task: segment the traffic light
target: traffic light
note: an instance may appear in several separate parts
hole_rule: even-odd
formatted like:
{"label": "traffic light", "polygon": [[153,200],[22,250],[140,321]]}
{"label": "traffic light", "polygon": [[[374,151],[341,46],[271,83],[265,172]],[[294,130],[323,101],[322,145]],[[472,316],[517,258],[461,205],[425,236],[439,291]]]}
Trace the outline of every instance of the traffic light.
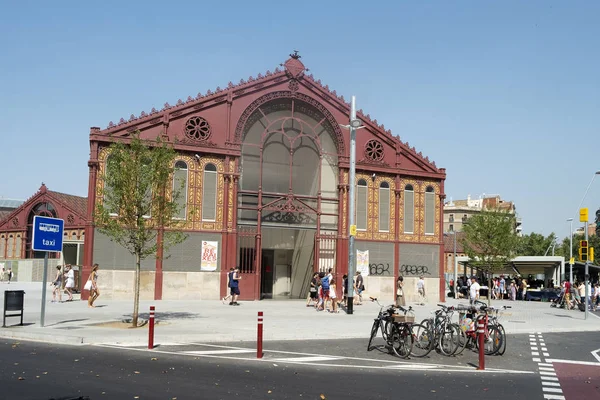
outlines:
{"label": "traffic light", "polygon": [[599,208],[596,212],[596,217],[595,221],[596,225],[596,235],[599,236],[600,236],[600,210]]}
{"label": "traffic light", "polygon": [[582,261],[584,262],[588,260],[588,241],[586,240],[581,240],[580,242],[579,251],[579,255],[580,261]]}

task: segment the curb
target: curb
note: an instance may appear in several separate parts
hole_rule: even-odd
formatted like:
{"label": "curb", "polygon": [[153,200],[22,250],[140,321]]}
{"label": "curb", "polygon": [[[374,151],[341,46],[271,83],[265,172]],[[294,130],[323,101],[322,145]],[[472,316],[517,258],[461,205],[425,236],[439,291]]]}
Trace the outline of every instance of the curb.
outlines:
{"label": "curb", "polygon": [[[4,330],[0,330],[0,338],[5,339],[24,340],[40,342],[52,343],[57,344],[57,337],[56,333],[48,333],[26,332],[8,332]],[[61,344],[65,344],[64,342],[77,345],[86,343],[85,338],[80,336],[61,335],[60,338],[65,340],[60,342]]]}

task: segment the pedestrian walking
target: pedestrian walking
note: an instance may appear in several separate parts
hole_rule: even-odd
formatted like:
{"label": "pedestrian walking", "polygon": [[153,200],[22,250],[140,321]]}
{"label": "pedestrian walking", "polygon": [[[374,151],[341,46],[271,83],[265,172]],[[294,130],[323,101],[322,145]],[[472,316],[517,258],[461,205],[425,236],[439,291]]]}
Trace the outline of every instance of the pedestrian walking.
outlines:
{"label": "pedestrian walking", "polygon": [[53,297],[51,301],[54,304],[57,300],[57,294],[58,296],[58,302],[62,301],[62,293],[61,289],[63,278],[62,272],[61,270],[62,268],[59,264],[56,268],[56,274],[55,278],[51,284],[52,284],[53,288]]}
{"label": "pedestrian walking", "polygon": [[417,282],[417,291],[419,299],[419,304],[421,305],[425,305],[425,300],[426,296],[425,285],[424,277],[420,276],[418,281]]}
{"label": "pedestrian walking", "polygon": [[231,291],[230,292],[232,296],[232,301],[228,304],[237,306],[241,305],[237,302],[237,300],[240,294],[239,284],[239,280],[243,279],[242,278],[239,272],[239,267],[235,267],[230,284]]}
{"label": "pedestrian walking", "polygon": [[13,276],[12,268],[9,267],[8,270],[8,284],[10,284]]}
{"label": "pedestrian walking", "polygon": [[348,287],[348,275],[346,274],[344,274],[342,280],[343,278],[342,293],[342,303],[344,307],[347,307]]}
{"label": "pedestrian walking", "polygon": [[100,293],[99,289],[97,285],[98,273],[99,266],[97,263],[93,265],[92,270],[84,288],[84,290],[88,290],[90,291],[88,299],[88,308],[95,308],[94,303],[97,299],[99,297]]}
{"label": "pedestrian walking", "polygon": [[1,263],[0,266],[0,282],[4,282],[5,274],[5,270],[4,263]]}
{"label": "pedestrian walking", "polygon": [[362,305],[362,293],[364,290],[364,281],[360,271],[356,271],[356,277],[354,285],[354,288],[358,296],[354,298],[354,304],[361,305]]}
{"label": "pedestrian walking", "polygon": [[471,276],[470,295],[470,299],[469,303],[472,305],[475,304],[475,301],[479,300],[480,294],[480,286],[475,276]]}
{"label": "pedestrian walking", "polygon": [[515,283],[511,281],[510,286],[510,293],[511,299],[512,301],[516,301],[516,293],[517,295],[516,287]]}
{"label": "pedestrian walking", "polygon": [[233,295],[231,292],[231,285],[232,277],[234,272],[234,268],[230,268],[230,269],[226,276],[227,276],[227,290],[228,292],[227,296],[223,297],[222,299],[222,303],[225,305],[228,299],[232,299]]}
{"label": "pedestrian walking", "polygon": [[337,305],[337,289],[335,281],[336,280],[332,278],[330,281],[330,285],[329,296],[331,300],[331,308],[330,312],[335,313],[339,313]]}
{"label": "pedestrian walking", "polygon": [[74,276],[74,272],[70,264],[67,264],[66,267],[65,278],[66,276],[65,291],[69,296],[66,301],[68,302],[73,301],[73,297],[72,290],[74,288],[75,284]]}

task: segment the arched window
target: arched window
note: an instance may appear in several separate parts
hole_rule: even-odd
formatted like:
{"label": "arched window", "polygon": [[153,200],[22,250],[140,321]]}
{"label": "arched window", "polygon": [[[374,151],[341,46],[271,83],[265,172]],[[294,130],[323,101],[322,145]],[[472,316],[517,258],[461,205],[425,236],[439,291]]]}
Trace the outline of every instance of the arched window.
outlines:
{"label": "arched window", "polygon": [[367,212],[368,192],[367,183],[365,179],[360,179],[357,184],[356,199],[356,225],[358,230],[367,230]]}
{"label": "arched window", "polygon": [[404,233],[414,233],[414,190],[412,185],[409,184],[405,186],[404,193]]}
{"label": "arched window", "polygon": [[427,186],[425,194],[425,235],[433,235],[435,226],[435,194],[433,186]]}
{"label": "arched window", "polygon": [[73,241],[77,240],[77,234],[76,232],[72,232],[71,236],[71,240],[75,240]]}
{"label": "arched window", "polygon": [[5,235],[1,235],[0,238],[0,258],[6,258],[6,239]]}
{"label": "arched window", "polygon": [[389,232],[390,218],[389,219],[390,209],[390,190],[389,183],[384,181],[385,182],[381,182],[379,189],[379,231],[385,232]]}
{"label": "arched window", "polygon": [[15,241],[15,247],[14,256],[15,258],[19,258],[21,257],[22,245],[22,239],[21,234],[17,234]]}
{"label": "arched window", "polygon": [[178,195],[174,199],[177,205],[178,211],[174,218],[181,219],[186,219],[187,211],[187,204],[188,182],[188,167],[185,162],[180,160],[176,162],[174,174],[173,179],[173,193]]}
{"label": "arched window", "polygon": [[207,164],[204,169],[203,182],[202,212],[202,221],[216,221],[217,189],[217,167],[213,164]]}
{"label": "arched window", "polygon": [[109,184],[107,179],[109,167],[109,163],[113,160],[112,159],[111,155],[107,155],[104,167],[104,175],[103,196],[103,200],[104,206],[108,211],[110,215],[117,215],[118,211],[115,207],[111,207],[107,204],[109,197],[112,193],[112,188]]}
{"label": "arched window", "polygon": [[14,237],[11,233],[8,238],[7,249],[7,258],[13,258],[14,250]]}

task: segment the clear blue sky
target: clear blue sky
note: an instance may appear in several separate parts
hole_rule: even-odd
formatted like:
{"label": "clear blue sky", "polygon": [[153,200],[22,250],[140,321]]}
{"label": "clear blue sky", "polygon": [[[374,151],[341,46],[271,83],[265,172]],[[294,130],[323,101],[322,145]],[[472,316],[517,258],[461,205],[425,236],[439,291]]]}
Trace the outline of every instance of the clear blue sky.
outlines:
{"label": "clear blue sky", "polygon": [[[447,170],[446,194],[454,199],[493,193],[515,202],[526,231],[568,236],[567,218],[575,215],[581,199],[595,171],[599,170],[600,132],[600,2],[594,1],[379,1],[308,1],[300,2],[264,1],[191,2],[113,1],[4,2],[0,16],[0,197],[27,199],[45,182],[51,190],[86,196],[88,183],[89,126],[107,127],[108,122],[170,103],[276,68],[296,48],[313,74],[345,97],[357,95],[357,105]],[[594,183],[583,205],[595,209],[600,207],[600,176]]]}

